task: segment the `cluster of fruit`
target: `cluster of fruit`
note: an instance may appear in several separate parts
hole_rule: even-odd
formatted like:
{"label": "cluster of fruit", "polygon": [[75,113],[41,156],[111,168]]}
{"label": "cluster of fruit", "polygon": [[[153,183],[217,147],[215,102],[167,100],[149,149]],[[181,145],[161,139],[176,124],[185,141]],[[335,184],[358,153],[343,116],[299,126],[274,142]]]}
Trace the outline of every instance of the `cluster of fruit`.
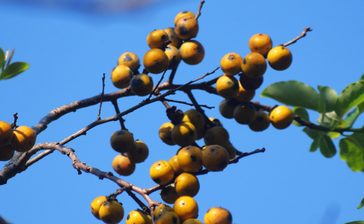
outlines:
{"label": "cluster of fruit", "polygon": [[197,19],[193,13],[189,11],[185,11],[177,14],[174,20],[174,28],[170,27],[165,29],[158,29],[154,30],[147,35],[147,43],[150,48],[143,56],[143,61],[144,71],[140,74],[138,70],[140,66],[139,57],[134,52],[126,52],[121,55],[118,60],[118,64],[113,70],[111,74],[111,80],[115,87],[120,88],[125,88],[130,85],[131,91],[138,96],[145,96],[152,92],[153,88],[153,80],[147,73],[158,74],[170,69],[174,69],[179,64],[182,59],[186,64],[194,65],[200,63],[204,57],[204,48],[200,42],[190,39],[197,36],[199,28]]}
{"label": "cluster of fruit", "polygon": [[31,128],[27,126],[20,126],[13,129],[12,125],[4,121],[0,121],[0,161],[6,161],[11,159],[15,151],[21,152],[25,152],[29,150],[34,146],[36,139],[36,132]]}
{"label": "cluster of fruit", "polygon": [[[249,47],[251,51],[243,59],[239,54],[232,52],[223,56],[220,62],[221,68],[224,73],[216,82],[216,89],[218,94],[225,98],[220,104],[219,109],[222,116],[229,119],[234,118],[238,123],[249,125],[250,129],[254,131],[262,131],[268,128],[271,122],[277,129],[282,129],[288,127],[291,123],[293,119],[293,113],[288,107],[280,106],[272,110],[269,116],[263,111],[258,109],[250,102],[253,98],[255,94],[255,90],[259,88],[263,82],[263,76],[267,68],[266,58],[268,63],[273,69],[281,71],[287,69],[290,65],[292,61],[292,55],[288,48],[282,45],[277,46],[272,48],[272,40],[267,34],[254,34],[249,41]],[[239,80],[234,76],[239,75]]]}

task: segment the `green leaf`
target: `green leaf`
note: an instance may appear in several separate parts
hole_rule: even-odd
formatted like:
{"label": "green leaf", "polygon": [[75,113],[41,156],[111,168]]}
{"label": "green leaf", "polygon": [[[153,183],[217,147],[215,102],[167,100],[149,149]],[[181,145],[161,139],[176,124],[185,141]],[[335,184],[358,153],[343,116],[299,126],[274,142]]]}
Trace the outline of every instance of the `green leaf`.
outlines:
{"label": "green leaf", "polygon": [[324,133],[320,131],[312,129],[305,127],[303,130],[310,138],[314,140],[315,139],[321,135],[325,134]]}
{"label": "green leaf", "polygon": [[364,224],[364,221],[354,221],[346,223],[347,224]]}
{"label": "green leaf", "polygon": [[364,170],[364,133],[355,133],[350,136],[342,139],[341,139],[339,144],[340,148],[340,155],[341,159],[343,159],[352,170],[356,172],[359,172]]}
{"label": "green leaf", "polygon": [[357,208],[358,209],[360,209],[364,207],[364,198],[363,198]]}
{"label": "green leaf", "polygon": [[[306,109],[301,107],[295,107],[293,110],[294,114],[300,117],[302,120],[309,121],[309,115]],[[302,126],[299,123],[294,120],[293,123],[293,124],[297,126]]]}
{"label": "green leaf", "polygon": [[320,140],[319,145],[320,151],[324,157],[329,158],[333,157],[336,153],[336,148],[332,140],[329,136],[323,134]]}
{"label": "green leaf", "polygon": [[317,151],[318,148],[321,140],[321,136],[318,136],[318,137],[314,139],[314,140],[311,144],[310,148],[310,152],[314,152]]}
{"label": "green leaf", "polygon": [[2,70],[3,67],[5,63],[5,55],[4,51],[0,48],[0,69]]}
{"label": "green leaf", "polygon": [[342,92],[338,97],[335,109],[338,115],[341,116],[353,108],[364,102],[364,80],[359,80],[359,81],[349,84]]}
{"label": "green leaf", "polygon": [[16,62],[12,63],[8,66],[5,69],[1,75],[0,79],[9,79],[14,77],[18,75],[23,72],[29,68],[29,64],[28,64],[24,62]]}
{"label": "green leaf", "polygon": [[320,98],[319,95],[315,89],[308,85],[298,81],[286,81],[284,82],[280,82],[274,83],[269,86],[265,89],[263,91],[261,95],[264,97],[268,97],[276,100],[282,103],[293,106],[302,107],[318,111],[318,103]]}
{"label": "green leaf", "polygon": [[348,114],[344,120],[336,127],[341,128],[350,128],[352,127],[354,123],[361,114],[362,113],[364,108],[360,108],[359,106],[355,108],[355,109],[348,113]]}
{"label": "green leaf", "polygon": [[329,87],[325,86],[318,86],[319,94],[320,92],[319,108],[319,112],[324,113],[329,112],[334,110],[336,105],[337,99],[337,94],[335,90]]}

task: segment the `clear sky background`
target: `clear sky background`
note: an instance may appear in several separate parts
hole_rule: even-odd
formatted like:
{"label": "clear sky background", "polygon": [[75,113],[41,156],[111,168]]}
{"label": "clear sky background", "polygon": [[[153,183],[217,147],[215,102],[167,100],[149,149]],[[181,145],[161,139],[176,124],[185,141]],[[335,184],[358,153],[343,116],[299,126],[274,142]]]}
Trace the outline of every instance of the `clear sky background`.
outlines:
{"label": "clear sky background", "polygon": [[[141,57],[147,49],[145,37],[153,29],[172,26],[175,14],[183,10],[196,10],[199,0],[189,1],[163,1],[158,4],[130,12],[108,15],[103,15],[82,11],[32,7],[0,2],[0,17],[1,25],[0,46],[4,49],[16,49],[14,60],[28,61],[31,66],[27,72],[12,80],[0,82],[1,94],[1,120],[12,122],[12,113],[19,112],[19,125],[34,125],[53,108],[100,93],[102,73],[107,73],[106,92],[118,91],[111,85],[110,72],[120,54],[126,51],[133,51]],[[234,223],[241,224],[281,223],[310,224],[341,224],[351,220],[364,220],[364,211],[355,208],[363,197],[364,174],[352,172],[338,155],[331,159],[326,159],[319,153],[309,153],[310,140],[299,128],[291,126],[288,130],[279,131],[271,127],[265,132],[255,133],[231,120],[221,119],[230,133],[233,144],[243,151],[248,151],[265,146],[268,152],[243,159],[237,164],[229,166],[223,173],[213,173],[200,177],[201,189],[196,198],[200,207],[200,220],[209,207],[220,206],[228,208],[233,214]],[[338,1],[321,0],[291,1],[286,0],[278,1],[263,0],[259,1],[226,0],[222,1],[207,1],[200,19],[200,31],[197,38],[206,48],[206,57],[202,63],[195,66],[181,65],[176,80],[181,83],[193,79],[218,66],[221,57],[226,53],[233,51],[244,55],[248,53],[247,42],[251,35],[260,32],[270,34],[275,44],[283,43],[298,35],[307,25],[314,29],[307,37],[290,47],[294,58],[292,66],[287,71],[277,72],[269,68],[265,75],[265,81],[254,99],[266,104],[275,105],[274,101],[259,97],[260,92],[271,83],[284,80],[300,80],[313,86],[328,85],[340,92],[346,85],[359,79],[364,70],[363,56],[364,25],[363,16],[364,2],[360,0]],[[58,153],[54,153],[0,187],[0,215],[15,224],[52,223],[99,223],[90,213],[89,205],[93,198],[100,195],[107,195],[116,189],[116,185],[106,180],[102,181],[89,174],[77,175],[68,158]],[[156,160],[170,158],[178,148],[165,145],[157,138],[157,131],[160,125],[167,121],[162,104],[156,103],[125,117],[127,126],[136,137],[146,142],[150,149],[150,156],[145,163],[138,165],[134,175],[125,179],[139,186],[148,187],[155,185],[149,176],[149,167]],[[106,170],[112,170],[111,161],[116,154],[109,145],[110,135],[120,127],[114,122],[98,127],[67,145],[75,149],[80,159],[90,165]],[[96,119],[98,107],[94,106],[73,113],[53,123],[38,138],[38,142],[59,141]],[[222,98],[198,92],[202,104],[217,106]],[[127,212],[138,207],[126,194],[118,198],[124,205]],[[143,99],[133,97],[119,100],[121,110],[137,103]],[[114,112],[109,104],[105,104],[101,117],[111,116]],[[217,109],[212,109],[207,115],[221,118]],[[186,99],[185,95],[179,94],[175,98]],[[158,194],[153,194],[153,199],[160,200]],[[159,76],[155,75],[153,80],[158,81]],[[189,107],[180,106],[184,111]]]}

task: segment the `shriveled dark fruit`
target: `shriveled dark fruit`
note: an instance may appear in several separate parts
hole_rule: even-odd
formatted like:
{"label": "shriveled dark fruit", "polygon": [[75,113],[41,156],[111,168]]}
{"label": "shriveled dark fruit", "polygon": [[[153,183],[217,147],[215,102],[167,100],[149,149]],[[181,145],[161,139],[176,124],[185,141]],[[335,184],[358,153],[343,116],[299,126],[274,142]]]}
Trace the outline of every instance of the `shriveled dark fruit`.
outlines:
{"label": "shriveled dark fruit", "polygon": [[249,128],[254,131],[258,132],[263,131],[269,127],[270,123],[269,117],[268,116],[264,111],[260,110],[256,112],[256,116],[254,120],[253,121],[249,123]]}

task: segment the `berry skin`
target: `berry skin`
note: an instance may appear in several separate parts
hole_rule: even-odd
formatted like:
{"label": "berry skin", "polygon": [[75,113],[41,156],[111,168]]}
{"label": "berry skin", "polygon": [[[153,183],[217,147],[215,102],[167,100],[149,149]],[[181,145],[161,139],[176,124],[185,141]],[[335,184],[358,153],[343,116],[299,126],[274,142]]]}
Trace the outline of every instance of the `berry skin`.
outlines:
{"label": "berry skin", "polygon": [[170,27],[163,30],[167,33],[167,34],[169,38],[170,44],[171,45],[177,48],[179,48],[182,43],[182,40],[177,37],[175,32],[174,29],[175,28]]}
{"label": "berry skin", "polygon": [[120,88],[120,89],[128,87],[132,78],[133,74],[132,70],[128,67],[124,65],[117,65],[113,70],[111,74],[111,80],[113,84],[116,88]]}
{"label": "berry skin", "polygon": [[226,143],[229,142],[229,135],[226,129],[220,126],[215,126],[213,127],[208,129],[205,134],[204,139],[206,145],[212,145],[216,144],[221,145]]}
{"label": "berry skin", "polygon": [[268,116],[264,111],[260,110],[261,111],[257,111],[256,114],[255,119],[251,122],[249,124],[249,128],[254,131],[258,132],[263,131],[269,127],[270,123],[269,117]]}
{"label": "berry skin", "polygon": [[173,208],[175,212],[181,220],[182,221],[192,218],[197,218],[198,214],[198,205],[197,203],[192,197],[188,196],[180,196],[175,202]]}
{"label": "berry skin", "polygon": [[268,54],[267,59],[269,63],[270,66],[274,69],[279,71],[287,69],[290,65],[292,61],[292,55],[289,49],[283,46],[277,46],[273,48],[268,52]]}
{"label": "berry skin", "polygon": [[153,91],[153,80],[149,75],[145,74],[141,74],[134,76],[131,81],[131,91],[137,95],[140,96],[145,96],[149,94]]}
{"label": "berry skin", "polygon": [[174,19],[174,23],[175,25],[177,21],[182,18],[188,18],[195,17],[194,13],[190,11],[181,11],[183,12],[179,12],[175,17]]}
{"label": "berry skin", "polygon": [[251,52],[245,56],[243,60],[242,67],[241,67],[244,74],[248,77],[261,77],[265,73],[267,66],[265,59],[261,54],[255,52]]}
{"label": "berry skin", "polygon": [[259,77],[249,77],[243,74],[240,77],[239,81],[242,86],[244,89],[249,90],[254,90],[259,88],[262,84],[264,79],[263,76]]}
{"label": "berry skin", "polygon": [[6,161],[10,160],[13,156],[15,151],[10,143],[7,143],[0,145],[0,161]]}
{"label": "berry skin", "polygon": [[135,170],[135,163],[131,161],[128,157],[121,154],[120,154],[115,157],[114,158],[112,162],[112,166],[116,173],[117,172],[119,175],[124,176],[128,176],[132,174]]}
{"label": "berry skin", "polygon": [[176,21],[174,30],[176,34],[176,35],[179,39],[186,40],[196,37],[199,30],[199,27],[197,19],[194,17],[184,17],[182,18],[181,18]]}
{"label": "berry skin", "polygon": [[15,150],[19,152],[25,152],[29,150],[34,146],[36,139],[36,132],[31,128],[27,126],[19,126],[13,131],[13,135],[11,140],[11,144],[14,150]]}
{"label": "berry skin", "polygon": [[244,105],[237,106],[234,111],[234,119],[240,124],[248,124],[255,120],[256,115],[256,111],[254,107],[255,106],[249,105],[251,104],[246,105],[242,104]]}
{"label": "berry skin", "polygon": [[223,75],[221,76],[220,76],[216,82],[216,89],[218,94],[225,98],[232,98],[238,95],[239,86],[238,82],[236,78],[232,76]]}
{"label": "berry skin", "polygon": [[204,47],[201,44],[201,43],[195,40],[190,40],[192,41],[187,41],[182,44],[179,50],[180,50],[181,57],[184,62],[190,65],[194,65],[198,64],[203,60],[205,53]]}
{"label": "berry skin", "polygon": [[99,210],[99,218],[104,222],[110,224],[118,223],[123,219],[124,215],[124,211],[123,207],[119,202],[115,200],[110,200],[112,201],[107,201],[103,202]]}
{"label": "berry skin", "polygon": [[242,59],[240,55],[236,53],[232,52],[223,56],[220,62],[220,66],[223,71],[226,75],[234,75],[239,73],[240,72],[241,72]]}
{"label": "berry skin", "polygon": [[288,127],[292,122],[294,117],[294,114],[292,110],[286,106],[282,106],[284,105],[276,107],[270,112],[269,117],[270,121],[275,128],[280,129],[284,129]]}
{"label": "berry skin", "polygon": [[229,154],[225,148],[219,145],[208,145],[203,148],[202,153],[202,163],[206,168],[207,170],[212,171],[220,171],[224,170],[227,166],[229,162],[229,158],[230,158]]}
{"label": "berry skin", "polygon": [[168,183],[173,180],[174,176],[174,171],[170,164],[167,162],[169,161],[162,160],[155,162],[150,168],[150,175],[153,180],[154,181],[158,184],[163,185]]}
{"label": "berry skin", "polygon": [[175,175],[177,175],[183,172],[183,171],[180,166],[179,164],[177,155],[175,155],[168,160],[169,163],[172,167],[174,171]]}
{"label": "berry skin", "polygon": [[170,185],[163,188],[162,189],[160,193],[160,195],[163,201],[169,204],[173,204],[178,197],[178,195],[176,191],[176,189],[174,185]]}
{"label": "berry skin", "polygon": [[202,165],[202,153],[201,149],[195,146],[187,146],[180,149],[177,154],[178,163],[181,169],[185,172],[189,172],[193,173],[197,172],[201,169]]}
{"label": "berry skin", "polygon": [[119,130],[115,132],[114,132],[111,137],[110,140],[111,147],[116,151],[120,153],[125,153],[127,152],[135,149],[135,143],[134,139],[133,134],[126,130]]}
{"label": "berry skin", "polygon": [[144,68],[151,73],[156,74],[158,74],[168,69],[168,58],[166,54],[165,54],[163,50],[156,48],[152,48],[154,49],[151,49],[144,54],[143,61]]}
{"label": "berry skin", "polygon": [[272,47],[272,41],[269,35],[260,33],[258,34],[254,34],[249,40],[249,47],[252,52],[256,52],[259,53],[265,57],[266,57],[269,51]]}
{"label": "berry skin", "polygon": [[243,87],[240,82],[238,82],[239,84],[239,89],[237,94],[238,95],[233,98],[239,102],[248,102],[252,100],[254,98],[255,94],[255,90],[248,90]]}
{"label": "berry skin", "polygon": [[125,52],[119,57],[118,62],[119,65],[124,65],[128,67],[134,72],[135,72],[139,69],[140,65],[140,62],[138,57],[135,53],[131,52]]}
{"label": "berry skin", "polygon": [[232,221],[232,216],[231,214],[227,209],[219,207],[213,207],[208,210],[204,216],[204,223],[207,224],[232,224],[233,220]]}
{"label": "berry skin", "polygon": [[13,131],[11,125],[9,123],[2,121],[0,121],[0,144],[8,143],[10,141],[13,134]]}
{"label": "berry skin", "polygon": [[201,139],[203,137],[204,133],[205,126],[206,122],[204,117],[201,113],[196,110],[192,109],[185,111],[182,120],[182,122],[189,122],[193,124],[195,126],[197,134],[197,139]]}
{"label": "berry skin", "polygon": [[171,69],[175,68],[180,62],[181,60],[181,56],[178,49],[174,46],[170,44],[169,43],[164,51],[168,58],[169,66],[168,68]]}
{"label": "berry skin", "polygon": [[126,219],[126,224],[152,224],[152,221],[150,216],[139,210],[132,210],[128,215]]}
{"label": "berry skin", "polygon": [[198,179],[195,175],[188,173],[184,172],[177,176],[174,183],[176,192],[178,195],[179,196],[187,196],[194,197],[199,191],[200,187]]}
{"label": "berry skin", "polygon": [[233,118],[234,114],[234,111],[235,107],[239,105],[239,104],[236,100],[232,99],[224,99],[224,100],[220,102],[219,109],[220,114],[224,117],[229,119]]}
{"label": "berry skin", "polygon": [[91,206],[90,204],[92,214],[98,219],[100,219],[99,214],[99,210],[102,204],[107,201],[107,197],[105,196],[98,196],[100,197],[96,197],[91,203]]}
{"label": "berry skin", "polygon": [[147,145],[143,142],[139,140],[138,139],[135,143],[135,147],[134,149],[129,151],[127,154],[130,160],[134,163],[140,163],[144,161],[145,161],[149,154],[149,150]]}
{"label": "berry skin", "polygon": [[175,145],[175,144],[172,138],[172,131],[174,127],[174,124],[170,122],[165,122],[167,123],[162,124],[159,129],[159,136],[161,140],[165,143],[169,145]]}
{"label": "berry skin", "polygon": [[197,133],[196,128],[192,123],[188,122],[183,122],[179,124],[174,126],[174,127],[172,130],[171,135],[173,142],[181,146],[185,146],[193,144],[194,142],[197,138]]}
{"label": "berry skin", "polygon": [[182,224],[202,224],[202,222],[196,219],[189,219],[185,220]]}
{"label": "berry skin", "polygon": [[169,41],[169,39],[168,34],[163,30],[157,29],[155,30],[154,30],[148,34],[146,39],[147,41],[148,46],[152,49],[153,48],[157,48],[161,49],[165,48]]}
{"label": "berry skin", "polygon": [[181,224],[180,219],[174,211],[169,211],[160,215],[158,218],[154,219],[154,224]]}

